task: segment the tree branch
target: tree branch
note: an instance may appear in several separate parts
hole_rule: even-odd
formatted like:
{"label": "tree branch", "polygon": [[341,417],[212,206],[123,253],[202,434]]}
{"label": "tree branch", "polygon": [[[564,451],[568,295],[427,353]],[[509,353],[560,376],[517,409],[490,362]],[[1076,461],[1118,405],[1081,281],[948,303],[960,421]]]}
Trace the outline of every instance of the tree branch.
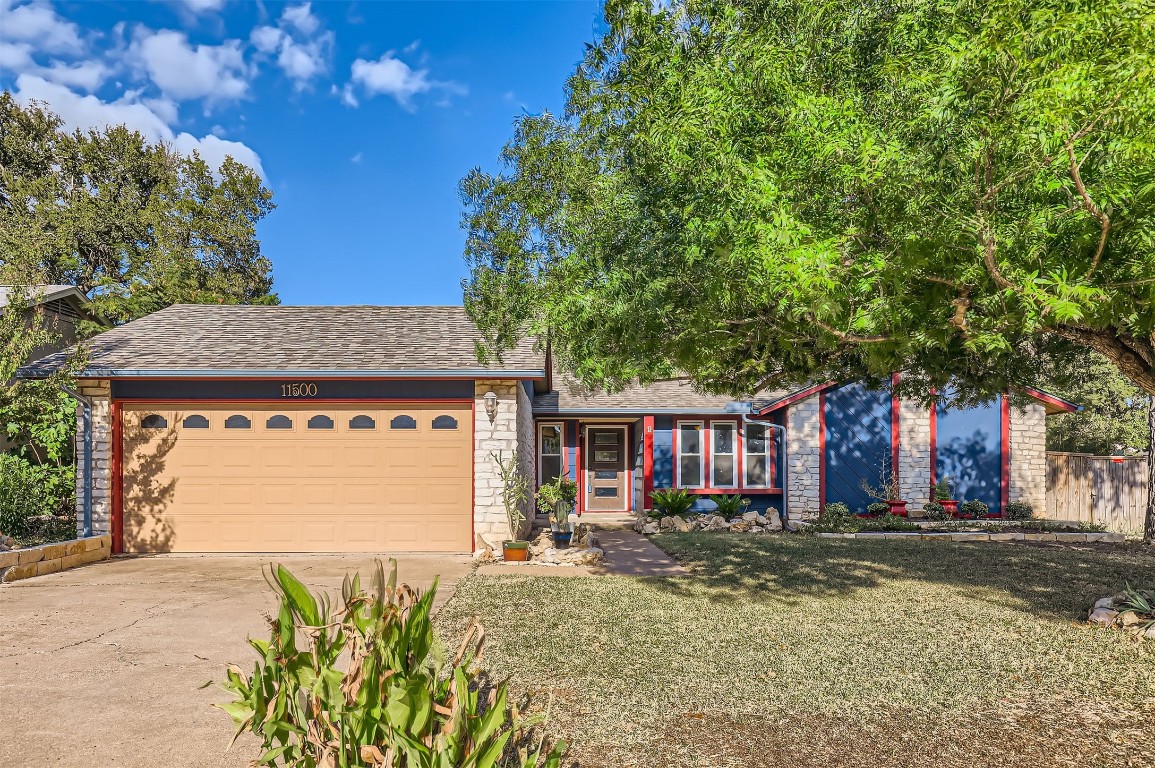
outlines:
{"label": "tree branch", "polygon": [[816,325],[840,340],[855,343],[879,343],[891,341],[891,337],[878,335],[876,336],[859,336],[840,331],[819,320],[815,319],[814,321]]}
{"label": "tree branch", "polygon": [[1066,145],[1069,162],[1069,169],[1077,191],[1083,202],[1083,207],[1100,221],[1101,230],[1098,245],[1090,266],[1084,275],[1084,280],[1089,280],[1100,264],[1107,240],[1110,228],[1110,220],[1106,213],[1097,206],[1090,196],[1081,178],[1080,167],[1081,163],[1076,161],[1074,149],[1074,136]]}

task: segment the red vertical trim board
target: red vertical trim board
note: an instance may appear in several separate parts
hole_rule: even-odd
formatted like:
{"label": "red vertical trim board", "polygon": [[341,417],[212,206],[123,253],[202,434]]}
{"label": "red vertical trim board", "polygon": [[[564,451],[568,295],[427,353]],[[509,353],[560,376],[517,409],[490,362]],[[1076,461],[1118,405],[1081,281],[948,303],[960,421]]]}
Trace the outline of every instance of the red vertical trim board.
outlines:
{"label": "red vertical trim board", "polygon": [[[937,472],[937,402],[932,402],[929,413],[930,467],[930,499],[934,501],[937,482],[936,474]],[[937,394],[933,389],[931,395]]]}
{"label": "red vertical trim board", "polygon": [[111,466],[111,520],[112,550],[114,554],[122,554],[124,550],[123,521],[124,512],[123,505],[123,452],[122,429],[122,405],[113,401],[110,405],[112,427]]}
{"label": "red vertical trim board", "polygon": [[578,492],[576,508],[576,513],[580,515],[584,512],[586,490],[585,483],[585,472],[582,463],[582,453],[583,431],[581,421],[575,421],[574,426],[575,448],[575,481],[578,485]]}
{"label": "red vertical trim board", "polygon": [[824,509],[826,501],[826,426],[825,420],[826,400],[825,391],[819,393],[819,487],[819,511]]}
{"label": "red vertical trim board", "polygon": [[900,465],[901,439],[901,427],[900,423],[901,409],[901,402],[894,389],[900,382],[900,373],[893,373],[891,384],[892,388],[891,419],[891,473],[896,483],[900,483],[901,479]]}
{"label": "red vertical trim board", "polygon": [[654,415],[643,416],[643,508],[648,511],[651,507],[651,495],[654,489],[654,479],[653,475],[654,463],[654,454],[653,436],[654,430]]}
{"label": "red vertical trim board", "polygon": [[[476,398],[472,401],[471,409],[472,409],[471,427],[473,444],[475,448],[473,452],[471,464],[472,479],[471,490],[471,552],[475,552],[477,548],[475,524],[476,516],[476,448],[477,444],[476,435],[476,427],[477,407]],[[537,469],[537,454],[535,451],[535,480]],[[537,432],[537,425],[535,421],[534,426],[535,435]]]}
{"label": "red vertical trim board", "polygon": [[1009,501],[1010,466],[1010,419],[1009,398],[1004,395],[1001,400],[1001,516],[1006,516],[1006,508]]}

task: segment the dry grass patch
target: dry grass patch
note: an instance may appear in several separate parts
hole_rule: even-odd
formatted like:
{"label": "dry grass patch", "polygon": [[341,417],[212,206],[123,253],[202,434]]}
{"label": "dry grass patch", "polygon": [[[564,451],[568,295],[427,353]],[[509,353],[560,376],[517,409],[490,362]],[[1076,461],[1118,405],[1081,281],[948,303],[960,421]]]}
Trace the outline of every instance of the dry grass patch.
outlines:
{"label": "dry grass patch", "polygon": [[655,541],[693,570],[688,577],[654,579],[474,576],[462,582],[437,621],[451,635],[476,613],[489,629],[489,669],[510,676],[522,690],[554,694],[554,727],[575,744],[580,766],[719,766],[840,764],[906,765],[1141,765],[1135,758],[1155,754],[1155,643],[1138,644],[1120,633],[1089,628],[1080,622],[1091,602],[1130,582],[1155,582],[1155,560],[1148,550],[1121,548],[1052,548],[924,542],[828,540],[778,536],[744,537],[695,533],[661,535]]}

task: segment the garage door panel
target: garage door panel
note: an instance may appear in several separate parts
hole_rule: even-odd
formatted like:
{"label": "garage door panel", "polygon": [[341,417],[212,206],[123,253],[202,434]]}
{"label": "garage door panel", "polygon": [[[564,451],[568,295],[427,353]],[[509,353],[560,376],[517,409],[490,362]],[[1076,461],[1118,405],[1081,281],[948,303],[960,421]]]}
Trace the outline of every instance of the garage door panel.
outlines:
{"label": "garage door panel", "polygon": [[[375,408],[367,405],[324,409],[312,404],[280,404],[264,408],[224,404],[171,407],[126,405],[124,413],[124,529],[126,551],[306,552],[311,551],[468,551],[472,544],[472,413],[470,407],[421,404]],[[458,430],[432,430],[433,421],[444,414],[457,420]],[[415,422],[415,429],[390,429],[391,420],[403,414]],[[268,428],[270,417],[283,416],[273,424],[292,423],[289,429]],[[251,425],[241,429],[225,427],[231,416],[234,424]],[[373,429],[355,429],[349,425],[373,423]],[[332,424],[332,428],[309,428],[311,418],[316,425]],[[144,422],[150,413],[162,417]],[[145,428],[163,422],[165,428]]]}

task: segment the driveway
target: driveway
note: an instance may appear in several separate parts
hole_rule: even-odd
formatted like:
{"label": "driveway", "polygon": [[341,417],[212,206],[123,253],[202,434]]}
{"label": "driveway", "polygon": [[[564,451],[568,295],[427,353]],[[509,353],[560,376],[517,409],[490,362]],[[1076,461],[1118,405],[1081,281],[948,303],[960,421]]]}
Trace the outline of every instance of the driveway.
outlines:
{"label": "driveway", "polygon": [[[264,616],[275,604],[260,567],[273,560],[284,564],[309,587],[338,593],[345,573],[359,569],[367,579],[374,557],[353,555],[297,556],[167,556],[119,559],[0,587],[0,766],[182,766],[239,768],[255,757],[253,741],[242,740],[226,754],[233,727],[229,718],[209,705],[229,699],[217,686],[199,689],[208,680],[221,680],[226,662],[239,663],[247,672],[255,654],[245,641],[247,636],[267,636]],[[400,581],[424,589],[440,574],[439,605],[450,596],[456,583],[472,569],[472,558],[466,555],[398,555]]]}

